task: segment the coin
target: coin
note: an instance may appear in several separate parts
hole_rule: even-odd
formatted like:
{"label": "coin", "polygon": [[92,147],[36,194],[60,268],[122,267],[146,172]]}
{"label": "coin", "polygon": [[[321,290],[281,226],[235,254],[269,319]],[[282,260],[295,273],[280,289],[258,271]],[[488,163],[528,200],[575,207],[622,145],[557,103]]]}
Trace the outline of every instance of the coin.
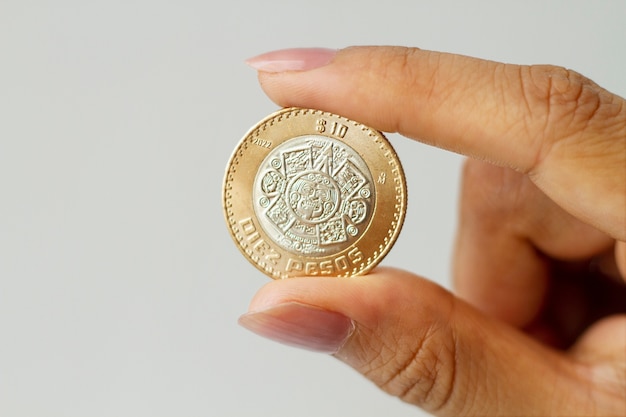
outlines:
{"label": "coin", "polygon": [[337,115],[313,109],[286,108],[270,115],[249,130],[237,146],[228,163],[224,180],[223,209],[230,234],[241,252],[254,266],[273,279],[281,279],[296,276],[351,276],[365,274],[378,264],[389,251],[399,235],[406,214],[407,194],[405,177],[397,154],[383,134],[362,124]]}

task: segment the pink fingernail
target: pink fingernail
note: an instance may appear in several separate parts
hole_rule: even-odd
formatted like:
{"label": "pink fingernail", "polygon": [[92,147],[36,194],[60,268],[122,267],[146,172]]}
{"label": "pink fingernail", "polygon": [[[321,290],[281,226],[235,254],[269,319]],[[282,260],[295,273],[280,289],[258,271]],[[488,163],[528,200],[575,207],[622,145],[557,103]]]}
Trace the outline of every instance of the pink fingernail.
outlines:
{"label": "pink fingernail", "polygon": [[306,71],[321,67],[330,63],[336,54],[337,50],[322,48],[298,48],[294,49],[287,49],[269,52],[249,59],[245,62],[250,66],[259,71],[277,73],[275,72],[294,71]]}
{"label": "pink fingernail", "polygon": [[282,304],[260,311],[247,313],[240,317],[239,324],[256,334],[281,343],[323,353],[336,353],[345,342],[352,332],[354,328],[352,321],[342,314],[295,302]]}

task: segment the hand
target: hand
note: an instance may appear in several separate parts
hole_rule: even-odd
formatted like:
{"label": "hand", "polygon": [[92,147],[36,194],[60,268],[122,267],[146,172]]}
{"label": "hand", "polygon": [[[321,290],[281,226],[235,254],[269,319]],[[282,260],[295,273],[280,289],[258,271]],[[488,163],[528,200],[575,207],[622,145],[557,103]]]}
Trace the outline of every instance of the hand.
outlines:
{"label": "hand", "polygon": [[278,341],[333,354],[390,393],[437,415],[626,415],[626,131],[626,101],[576,73],[559,67],[509,65],[449,54],[394,47],[359,47],[335,51],[316,49],[278,51],[250,59],[249,64],[258,69],[261,86],[278,105],[315,108],[337,113],[384,131],[393,132],[469,156],[464,170],[460,224],[455,257],[455,295],[426,280],[397,269],[379,268],[358,279],[324,278],[298,278],[271,282],[261,289],[239,322],[255,332]]}

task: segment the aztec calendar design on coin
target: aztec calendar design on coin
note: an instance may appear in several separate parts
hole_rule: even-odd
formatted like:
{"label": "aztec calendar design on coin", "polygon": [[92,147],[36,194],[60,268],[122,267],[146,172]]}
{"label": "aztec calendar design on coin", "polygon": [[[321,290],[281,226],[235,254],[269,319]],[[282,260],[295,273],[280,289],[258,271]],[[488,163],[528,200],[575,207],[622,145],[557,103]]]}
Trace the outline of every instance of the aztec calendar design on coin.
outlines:
{"label": "aztec calendar design on coin", "polygon": [[253,188],[253,206],[262,227],[283,249],[298,255],[323,255],[336,252],[350,245],[367,227],[375,200],[370,171],[358,153],[345,143],[328,137],[313,135],[307,135],[291,139],[272,150],[266,157],[257,173]]}

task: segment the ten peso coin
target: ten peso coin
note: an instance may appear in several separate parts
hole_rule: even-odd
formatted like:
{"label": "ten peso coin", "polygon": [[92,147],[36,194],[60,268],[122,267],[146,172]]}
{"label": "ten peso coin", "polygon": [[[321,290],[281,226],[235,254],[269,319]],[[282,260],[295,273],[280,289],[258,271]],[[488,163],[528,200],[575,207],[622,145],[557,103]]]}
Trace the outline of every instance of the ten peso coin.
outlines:
{"label": "ten peso coin", "polygon": [[238,248],[253,265],[273,279],[281,279],[296,276],[351,276],[365,274],[381,261],[397,239],[405,217],[407,201],[406,181],[398,156],[383,134],[364,125],[337,115],[312,109],[285,108],[269,116],[248,131],[236,148],[227,166],[223,191],[223,207],[228,229]]}

